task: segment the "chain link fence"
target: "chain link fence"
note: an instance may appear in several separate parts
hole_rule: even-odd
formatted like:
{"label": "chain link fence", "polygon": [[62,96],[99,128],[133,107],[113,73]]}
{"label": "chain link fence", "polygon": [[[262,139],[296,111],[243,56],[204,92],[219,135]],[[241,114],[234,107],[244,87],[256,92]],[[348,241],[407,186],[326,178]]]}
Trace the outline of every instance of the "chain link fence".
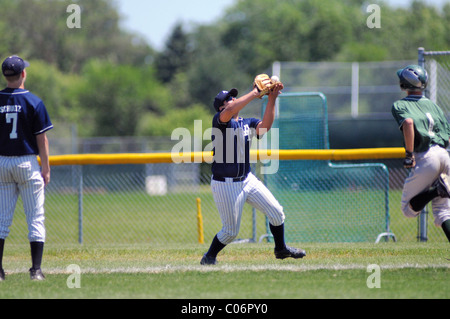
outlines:
{"label": "chain link fence", "polygon": [[[52,168],[52,182],[46,190],[46,215],[47,241],[52,243],[71,244],[77,243],[96,244],[115,244],[146,243],[150,244],[191,243],[198,243],[197,199],[201,199],[201,210],[203,219],[205,243],[208,243],[221,228],[221,222],[210,191],[210,164],[148,164],[146,165],[112,165],[56,166]],[[301,237],[301,241],[310,241],[315,238],[321,241],[327,238],[335,239],[336,226],[340,221],[335,215],[333,220],[325,215],[315,216],[310,213],[298,216],[293,216],[300,211],[310,212],[318,208],[326,209],[329,205],[340,206],[339,201],[348,201],[347,207],[354,207],[351,223],[362,228],[371,222],[364,213],[366,205],[376,205],[380,210],[373,219],[383,218],[385,199],[383,194],[374,197],[362,188],[360,184],[340,190],[301,190],[302,180],[312,173],[307,171],[301,177],[294,175],[285,180],[286,185],[295,187],[289,192],[282,192],[269,186],[285,209],[287,233],[292,233],[296,226],[307,237]],[[380,161],[389,169],[389,192],[388,199],[390,223],[390,230],[395,234],[397,241],[417,241],[417,220],[404,218],[400,208],[401,191],[406,172],[397,158]],[[268,233],[264,215],[246,204],[239,239],[257,242]],[[26,243],[27,229],[22,206],[19,201],[8,243]],[[429,241],[445,241],[442,231],[434,226],[430,215],[430,224],[428,236]],[[348,161],[344,163],[353,165],[362,163],[381,162],[377,161]],[[377,233],[385,230],[382,226],[370,239],[364,239],[370,242],[375,241]],[[337,178],[348,186],[348,179],[352,180],[351,176],[346,178]],[[321,188],[331,187],[322,180]],[[290,240],[300,240],[290,236]],[[371,182],[366,178],[363,183]],[[258,174],[261,179],[265,177]]]}
{"label": "chain link fence", "polygon": [[429,72],[429,83],[425,93],[428,98],[439,105],[448,116],[450,113],[450,51],[426,51],[422,48],[419,48],[419,63]]}
{"label": "chain link fence", "polygon": [[390,113],[393,102],[404,97],[404,93],[399,88],[398,79],[396,75],[397,70],[410,64],[417,64],[417,61],[409,60],[400,61],[364,62],[275,62],[271,69],[267,70],[268,74],[277,74],[286,86],[285,92],[322,92],[327,98],[329,119],[349,117],[356,118],[366,117],[381,118],[391,117]]}
{"label": "chain link fence", "polygon": [[[211,168],[209,164],[204,163],[169,164],[52,166],[52,181],[46,191],[46,214],[47,242],[69,244],[75,243],[96,244],[146,243],[150,244],[197,243],[199,237],[197,200],[200,199],[205,242],[209,243],[222,226],[210,189]],[[395,73],[397,69],[418,61],[396,61],[375,63],[316,63],[312,64],[288,63],[275,64],[272,73],[278,72],[286,86],[285,93],[312,91],[323,92],[327,98],[330,135],[329,147],[348,146],[362,135],[363,139],[357,147],[379,147],[402,146],[399,138],[394,144],[389,144],[392,139],[389,133],[401,136],[390,114],[390,107],[394,101],[405,96],[399,89]],[[317,192],[296,187],[310,173],[307,168],[303,176],[287,175],[284,182],[291,186],[291,195],[279,192],[272,182],[265,181],[285,208],[287,233],[296,227],[315,241],[340,240],[333,237],[334,228],[338,217],[322,218],[310,214],[302,220],[302,216],[293,216],[292,206],[300,211],[308,207],[332,205],[340,201],[345,196],[351,200],[366,197],[360,186],[346,187],[334,198],[333,189],[324,181],[322,193],[327,192],[332,195],[325,199]],[[168,138],[77,138],[74,130],[61,139],[59,132],[49,134],[51,154],[169,152],[176,143]],[[408,172],[403,168],[399,159],[387,159],[339,162],[318,161],[319,166],[326,167],[330,165],[384,165],[389,173],[387,202],[390,229],[398,241],[418,241],[418,223],[416,219],[406,219],[401,212],[400,205],[402,186]],[[246,205],[243,215],[239,240],[258,242],[262,238],[269,238],[265,216]],[[427,56],[427,68],[431,74],[431,81],[437,82],[436,101],[449,112],[448,94],[449,66],[444,58],[433,56],[431,61]],[[27,228],[22,206],[19,199],[8,243],[26,243]],[[363,143],[372,141],[363,134],[354,131],[358,123],[375,123],[378,131],[381,126],[386,137],[378,146]],[[432,215],[428,214],[424,217],[429,219],[428,241],[447,241],[442,231],[433,226]],[[261,117],[261,103],[252,103],[241,115]],[[385,216],[385,196],[377,196],[374,205],[381,208],[380,216]],[[369,220],[356,214],[352,220],[363,228]],[[267,177],[260,174],[260,164],[254,164],[254,170],[263,181]],[[332,139],[343,132],[340,140],[346,143],[340,144]],[[304,238],[289,237],[289,240],[309,241]],[[300,220],[300,226],[293,226],[293,219]],[[364,205],[358,202],[355,206],[357,212]],[[348,123],[349,130],[342,128],[342,123]],[[363,240],[375,241],[374,235]]]}
{"label": "chain link fence", "polygon": [[[450,51],[426,51],[422,47],[418,49],[418,64],[426,69],[429,76],[428,85],[424,95],[441,107],[445,114],[448,120],[450,120]],[[419,237],[421,241],[428,241],[428,212],[431,212],[430,208],[426,208],[419,218]]]}

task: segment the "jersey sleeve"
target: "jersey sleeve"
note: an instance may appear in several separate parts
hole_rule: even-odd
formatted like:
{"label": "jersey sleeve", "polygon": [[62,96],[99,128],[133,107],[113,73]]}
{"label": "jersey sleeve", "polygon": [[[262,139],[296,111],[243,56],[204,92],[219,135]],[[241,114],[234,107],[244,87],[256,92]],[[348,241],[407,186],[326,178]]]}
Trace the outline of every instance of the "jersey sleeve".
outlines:
{"label": "jersey sleeve", "polygon": [[32,131],[34,135],[39,135],[44,133],[48,131],[53,128],[53,125],[50,119],[49,115],[43,102],[41,102],[36,106],[33,121],[33,131]]}
{"label": "jersey sleeve", "polygon": [[259,119],[254,118],[250,118],[249,121],[249,125],[251,132],[251,136],[253,137],[257,137],[255,138],[260,139],[262,138],[264,134],[260,136],[256,134],[256,129],[258,126],[262,121]]}
{"label": "jersey sleeve", "polygon": [[259,124],[259,123],[263,122],[260,119],[252,118],[250,120],[250,127],[256,129]]}
{"label": "jersey sleeve", "polygon": [[406,107],[404,107],[401,103],[397,102],[393,104],[391,112],[398,125],[400,130],[402,130],[402,127],[405,120],[410,117],[409,113],[407,111]]}
{"label": "jersey sleeve", "polygon": [[220,128],[226,126],[227,124],[228,123],[224,123],[220,121],[220,114],[221,114],[219,111],[218,114],[217,112],[213,118],[212,127]]}

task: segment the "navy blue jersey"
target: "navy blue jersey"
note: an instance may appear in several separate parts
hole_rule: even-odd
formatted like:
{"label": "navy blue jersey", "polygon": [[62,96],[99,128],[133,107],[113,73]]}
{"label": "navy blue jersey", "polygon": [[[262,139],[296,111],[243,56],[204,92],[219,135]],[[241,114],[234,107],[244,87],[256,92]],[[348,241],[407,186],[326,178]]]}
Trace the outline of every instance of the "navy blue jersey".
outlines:
{"label": "navy blue jersey", "polygon": [[7,88],[0,92],[0,156],[14,156],[35,155],[39,154],[37,143],[36,136],[45,132],[53,128],[52,124],[44,104],[38,97],[26,90]]}
{"label": "navy blue jersey", "polygon": [[238,118],[238,120],[231,119],[227,124],[220,121],[220,113],[217,113],[213,119],[212,128],[213,126],[212,138],[214,149],[214,160],[212,166],[212,172],[214,177],[233,178],[246,176],[251,171],[250,162],[250,152],[251,140],[256,134],[256,128],[261,120],[253,118]]}

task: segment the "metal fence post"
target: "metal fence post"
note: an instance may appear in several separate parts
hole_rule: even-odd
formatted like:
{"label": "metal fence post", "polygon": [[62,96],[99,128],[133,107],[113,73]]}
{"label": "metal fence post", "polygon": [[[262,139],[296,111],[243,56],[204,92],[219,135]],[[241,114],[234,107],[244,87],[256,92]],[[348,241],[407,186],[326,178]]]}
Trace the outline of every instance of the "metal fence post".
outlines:
{"label": "metal fence post", "polygon": [[359,64],[358,62],[354,62],[353,64],[352,62],[352,78],[351,99],[351,114],[352,118],[358,118],[359,114]]}
{"label": "metal fence post", "polygon": [[[76,166],[72,166],[72,181],[74,189],[77,189],[78,199],[78,240],[79,244],[83,244],[83,170],[81,165]],[[71,142],[72,154],[78,154],[78,133],[76,125],[72,125],[71,130]]]}
{"label": "metal fence post", "polygon": [[419,47],[421,48],[418,48],[418,60],[419,66],[424,67],[425,65],[425,49],[423,47]]}
{"label": "metal fence post", "polygon": [[[425,207],[420,214],[418,220],[418,240],[421,242],[425,242],[428,240],[427,235],[427,208]],[[423,68],[425,68],[425,50],[423,47],[419,47],[421,48],[418,48],[418,64]]]}
{"label": "metal fence post", "polygon": [[257,222],[256,217],[257,219],[257,213],[255,208],[252,208],[252,242],[256,242],[257,240]]}
{"label": "metal fence post", "polygon": [[427,221],[428,213],[426,208],[420,213],[418,221],[418,241],[422,242],[426,242],[428,241],[427,226]]}
{"label": "metal fence post", "polygon": [[[281,64],[279,61],[275,61],[272,65],[272,76],[276,76],[283,81],[281,78]],[[280,113],[279,104],[279,98],[278,100],[277,98],[275,107],[276,113],[276,118],[278,118]]]}
{"label": "metal fence post", "polygon": [[78,167],[79,178],[78,191],[78,237],[79,244],[83,244],[83,170],[81,165],[79,166]]}

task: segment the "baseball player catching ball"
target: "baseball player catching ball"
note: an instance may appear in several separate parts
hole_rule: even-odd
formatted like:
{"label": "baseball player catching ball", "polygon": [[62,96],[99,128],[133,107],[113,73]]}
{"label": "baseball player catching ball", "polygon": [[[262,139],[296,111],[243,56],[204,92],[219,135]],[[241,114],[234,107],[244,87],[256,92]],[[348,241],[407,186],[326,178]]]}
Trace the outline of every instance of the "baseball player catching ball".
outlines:
{"label": "baseball player catching ball", "polygon": [[392,113],[403,133],[406,153],[404,164],[405,168],[412,168],[409,177],[405,180],[402,197],[402,211],[405,216],[411,218],[417,217],[427,204],[431,201],[436,226],[441,227],[450,242],[450,186],[448,176],[450,172],[450,157],[446,148],[449,144],[450,126],[441,108],[425,97],[423,93],[427,85],[428,79],[427,72],[421,67],[417,65],[411,65],[397,72],[402,90],[407,91],[407,97],[395,102],[392,107]]}
{"label": "baseball player catching ball", "polygon": [[[223,227],[213,240],[208,251],[201,260],[201,265],[216,265],[218,253],[234,240],[238,236],[244,204],[248,203],[262,212],[268,217],[275,244],[275,257],[279,259],[291,258],[303,258],[306,254],[304,250],[292,248],[285,244],[284,231],[284,224],[285,216],[282,207],[263,183],[252,174],[250,167],[250,146],[253,136],[260,138],[269,131],[273,123],[275,114],[275,102],[283,87],[282,82],[274,82],[266,75],[260,75],[255,80],[254,90],[237,99],[238,91],[234,89],[220,92],[215,98],[214,107],[217,112],[213,119],[213,130],[212,137],[214,148],[214,160],[212,166],[212,177],[211,186],[214,199],[222,221]],[[239,112],[254,99],[260,98],[268,94],[268,102],[265,114],[262,121],[254,118],[239,118]]]}
{"label": "baseball player catching ball", "polygon": [[[0,281],[5,280],[5,275],[2,265],[5,240],[9,234],[9,228],[12,223],[15,207],[20,193],[22,199],[28,227],[28,237],[31,249],[32,265],[30,272],[30,279],[35,280],[44,280],[45,278],[41,270],[41,265],[45,240],[44,213],[44,188],[50,182],[49,148],[46,132],[53,128],[44,103],[37,97],[28,91],[24,87],[27,76],[26,68],[30,64],[17,56],[7,57],[2,66],[2,71],[8,86],[0,92]],[[41,160],[41,168],[37,159],[38,154]]]}

